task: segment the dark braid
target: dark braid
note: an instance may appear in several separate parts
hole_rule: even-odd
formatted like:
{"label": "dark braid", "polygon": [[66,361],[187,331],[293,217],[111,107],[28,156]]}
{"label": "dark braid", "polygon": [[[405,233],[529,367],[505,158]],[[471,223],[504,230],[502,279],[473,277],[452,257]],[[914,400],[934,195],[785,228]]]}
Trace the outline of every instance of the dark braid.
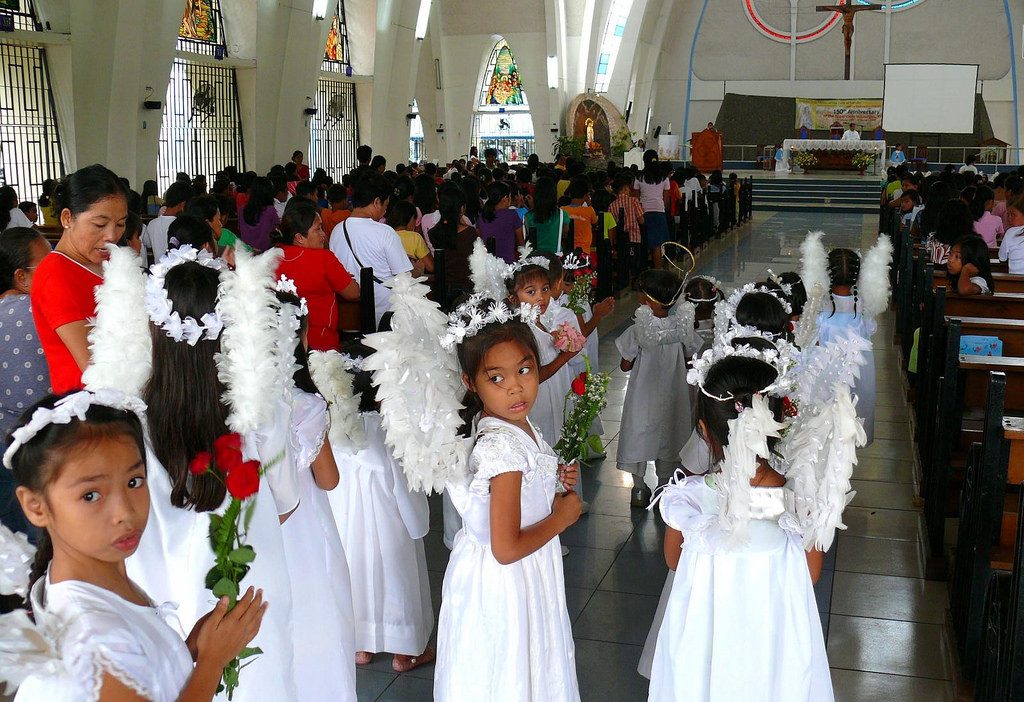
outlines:
{"label": "dark braid", "polygon": [[[828,259],[828,272],[830,280],[830,287],[841,286],[851,286],[854,298],[854,310],[857,310],[857,284],[859,277],[861,261],[857,253],[849,249],[837,248],[829,252]],[[836,311],[835,300],[831,297],[832,307],[832,312],[829,316],[833,316]]]}

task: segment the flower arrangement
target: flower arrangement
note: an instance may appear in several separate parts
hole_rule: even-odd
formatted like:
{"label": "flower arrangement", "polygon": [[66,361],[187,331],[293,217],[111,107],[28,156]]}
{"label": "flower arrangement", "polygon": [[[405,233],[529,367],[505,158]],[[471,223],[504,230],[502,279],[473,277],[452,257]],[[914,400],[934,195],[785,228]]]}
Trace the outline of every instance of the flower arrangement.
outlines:
{"label": "flower arrangement", "polygon": [[817,165],[818,161],[817,157],[813,153],[805,151],[798,151],[793,153],[792,160],[793,164],[801,168],[806,169]]}
{"label": "flower arrangement", "polygon": [[852,165],[862,171],[874,165],[876,158],[875,154],[863,151],[859,151],[854,153],[851,159]]}
{"label": "flower arrangement", "polygon": [[[589,357],[584,356],[586,370],[572,381],[571,388],[565,399],[564,421],[562,433],[554,448],[560,459],[566,463],[573,463],[583,459],[587,446],[596,453],[601,453],[603,447],[599,437],[590,433],[590,428],[594,420],[607,404],[606,398],[610,377],[609,373],[592,373]],[[574,401],[570,408],[570,399]]]}
{"label": "flower arrangement", "polygon": [[[215,564],[206,575],[205,584],[215,597],[228,597],[229,609],[236,604],[240,590],[239,584],[246,575],[256,557],[255,549],[244,542],[256,503],[252,498],[258,493],[262,468],[257,460],[244,461],[241,450],[242,438],[236,432],[219,436],[214,443],[213,452],[200,452],[190,461],[189,470],[192,475],[212,475],[224,484],[231,500],[223,515],[210,513],[209,542],[215,557]],[[238,685],[243,660],[261,654],[261,648],[247,647],[224,668],[218,692],[225,691],[229,701]]]}
{"label": "flower arrangement", "polygon": [[585,315],[587,306],[592,302],[592,293],[596,280],[596,275],[593,273],[586,273],[581,275],[577,275],[574,280],[573,285],[570,289],[568,295],[567,307],[573,311],[576,315]]}
{"label": "flower arrangement", "polygon": [[566,322],[563,322],[551,333],[554,345],[559,352],[576,353],[584,348],[586,339],[579,331]]}

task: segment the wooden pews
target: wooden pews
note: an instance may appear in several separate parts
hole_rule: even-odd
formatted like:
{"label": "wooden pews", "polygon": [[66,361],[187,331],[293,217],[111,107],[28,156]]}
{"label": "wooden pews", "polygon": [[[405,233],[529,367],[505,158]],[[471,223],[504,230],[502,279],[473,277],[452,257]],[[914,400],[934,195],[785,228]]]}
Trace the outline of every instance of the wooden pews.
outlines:
{"label": "wooden pews", "polygon": [[[995,287],[995,291],[1001,293],[1024,293],[1024,276],[1018,275],[1014,275],[1004,272],[995,272],[992,274]],[[951,289],[948,273],[943,269],[936,267],[932,277],[932,288],[942,286]]]}

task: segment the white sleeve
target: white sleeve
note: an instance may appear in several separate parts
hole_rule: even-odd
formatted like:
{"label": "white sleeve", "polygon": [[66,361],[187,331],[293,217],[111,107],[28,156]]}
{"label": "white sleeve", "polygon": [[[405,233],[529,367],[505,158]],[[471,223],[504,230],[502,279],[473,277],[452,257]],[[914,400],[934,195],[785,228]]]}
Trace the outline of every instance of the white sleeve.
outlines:
{"label": "white sleeve", "polygon": [[[274,499],[278,515],[290,514],[298,505],[300,500],[300,491],[296,466],[289,444],[291,425],[291,408],[284,400],[279,400],[270,421],[254,433],[256,459],[260,461],[263,473]],[[244,458],[251,459],[250,438],[248,434],[244,443]]]}
{"label": "white sleeve", "polygon": [[633,361],[638,355],[640,351],[640,346],[636,334],[635,325],[632,325],[616,339],[615,344],[622,358],[628,361]]}
{"label": "white sleeve", "polygon": [[402,245],[400,237],[392,231],[392,236],[385,238],[385,254],[390,271],[392,276],[412,270],[412,264]]}
{"label": "white sleeve", "polygon": [[527,454],[516,438],[508,432],[500,430],[483,431],[476,441],[469,459],[476,479],[488,480],[500,474],[510,472],[517,472],[526,473],[529,469]]}
{"label": "white sleeve", "polygon": [[26,227],[30,228],[34,226],[34,222],[31,222],[20,208],[17,206],[10,210],[10,221],[7,228],[18,227]]}

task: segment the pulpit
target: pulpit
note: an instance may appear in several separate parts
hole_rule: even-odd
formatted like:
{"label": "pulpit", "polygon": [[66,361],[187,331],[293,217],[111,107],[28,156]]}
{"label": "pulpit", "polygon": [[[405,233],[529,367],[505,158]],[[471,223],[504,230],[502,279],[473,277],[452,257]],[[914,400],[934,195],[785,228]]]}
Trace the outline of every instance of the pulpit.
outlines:
{"label": "pulpit", "polygon": [[693,166],[706,173],[723,169],[724,157],[724,142],[722,132],[711,128],[694,133],[691,138],[691,161]]}

